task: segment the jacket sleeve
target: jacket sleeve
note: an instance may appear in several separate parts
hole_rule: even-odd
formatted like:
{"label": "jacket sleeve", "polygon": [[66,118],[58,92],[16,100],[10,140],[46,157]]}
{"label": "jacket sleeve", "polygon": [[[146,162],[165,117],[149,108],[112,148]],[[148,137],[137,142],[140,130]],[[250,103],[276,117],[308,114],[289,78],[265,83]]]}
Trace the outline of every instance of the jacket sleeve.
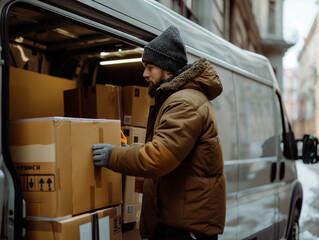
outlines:
{"label": "jacket sleeve", "polygon": [[158,126],[154,132],[153,140],[143,145],[139,144],[135,144],[128,147],[115,147],[112,152],[109,164],[109,168],[115,171],[130,175],[145,177],[162,176],[170,172],[178,166],[183,161],[193,148],[197,139],[201,132],[201,119],[196,108],[186,101],[177,101],[175,102],[171,102],[163,111]]}
{"label": "jacket sleeve", "polygon": [[151,177],[153,174],[149,170],[143,161],[140,157],[140,152],[142,147],[143,149],[143,144],[133,144],[126,147],[114,147],[113,151],[112,151],[109,163],[109,168],[114,171],[122,173],[127,175],[143,177]]}

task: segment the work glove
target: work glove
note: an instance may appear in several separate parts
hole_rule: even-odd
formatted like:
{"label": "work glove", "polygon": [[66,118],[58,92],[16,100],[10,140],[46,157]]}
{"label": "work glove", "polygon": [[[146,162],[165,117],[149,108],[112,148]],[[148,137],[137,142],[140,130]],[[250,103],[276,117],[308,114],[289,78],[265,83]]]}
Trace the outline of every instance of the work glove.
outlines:
{"label": "work glove", "polygon": [[93,152],[93,157],[94,165],[97,167],[104,167],[108,168],[109,164],[109,162],[112,150],[114,149],[114,146],[109,144],[95,144],[92,146]]}
{"label": "work glove", "polygon": [[121,147],[125,147],[129,146],[129,145],[125,143],[121,143]]}

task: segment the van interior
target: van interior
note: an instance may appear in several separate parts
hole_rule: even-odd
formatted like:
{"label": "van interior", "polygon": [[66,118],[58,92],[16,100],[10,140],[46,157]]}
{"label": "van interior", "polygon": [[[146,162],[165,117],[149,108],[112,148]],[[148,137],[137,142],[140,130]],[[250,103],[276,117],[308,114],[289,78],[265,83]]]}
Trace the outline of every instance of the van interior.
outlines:
{"label": "van interior", "polygon": [[[141,59],[143,51],[142,47],[113,35],[94,28],[87,24],[83,24],[35,7],[24,4],[16,4],[10,8],[6,19],[7,25],[5,42],[9,44],[4,53],[6,63],[9,63],[8,78],[3,80],[4,95],[7,100],[4,105],[4,115],[9,126],[11,122],[28,119],[54,117],[74,117],[65,115],[64,92],[68,90],[108,84],[118,86],[133,86],[148,87],[143,75],[144,68]],[[15,137],[8,125],[8,143]],[[21,190],[25,187],[21,186]]]}
{"label": "van interior", "polygon": [[[129,85],[148,86],[142,76],[144,68],[140,60],[144,49],[130,43],[75,22],[48,13],[24,6],[16,6],[11,8],[8,17],[8,25],[10,68],[10,120],[35,117],[63,116],[63,105],[57,110],[49,111],[53,102],[62,102],[63,90],[70,88],[90,86],[98,84],[110,84],[120,86]],[[46,84],[47,76],[58,77],[61,84]],[[36,82],[32,74],[28,77],[28,72],[43,74],[43,79]],[[41,108],[40,103],[46,110],[42,112],[38,110],[34,113],[36,106]],[[114,64],[113,60],[125,60],[120,64]],[[133,62],[124,63],[128,59]],[[22,73],[15,75],[17,71]]]}

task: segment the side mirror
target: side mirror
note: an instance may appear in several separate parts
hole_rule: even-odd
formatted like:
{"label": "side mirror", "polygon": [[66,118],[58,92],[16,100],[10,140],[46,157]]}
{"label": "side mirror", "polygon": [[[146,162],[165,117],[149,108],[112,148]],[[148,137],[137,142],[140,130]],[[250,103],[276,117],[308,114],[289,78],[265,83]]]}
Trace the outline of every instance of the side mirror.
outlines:
{"label": "side mirror", "polygon": [[318,140],[319,139],[312,135],[304,135],[303,139],[301,140],[297,140],[297,144],[298,142],[302,142],[302,155],[297,157],[300,159],[302,159],[305,164],[312,164],[317,163],[319,159],[317,156],[317,152]]}

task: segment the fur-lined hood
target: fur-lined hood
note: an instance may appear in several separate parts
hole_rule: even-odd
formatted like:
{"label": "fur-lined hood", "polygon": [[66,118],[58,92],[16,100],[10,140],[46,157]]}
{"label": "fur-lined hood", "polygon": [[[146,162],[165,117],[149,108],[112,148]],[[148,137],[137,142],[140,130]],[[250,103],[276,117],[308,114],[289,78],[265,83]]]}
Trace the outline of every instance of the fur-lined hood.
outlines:
{"label": "fur-lined hood", "polygon": [[213,100],[222,93],[223,87],[219,77],[212,65],[207,59],[201,58],[193,63],[192,65],[188,65],[172,76],[166,80],[164,82],[156,91],[172,91],[174,92],[181,89],[189,88],[201,91],[207,96],[209,100]]}

